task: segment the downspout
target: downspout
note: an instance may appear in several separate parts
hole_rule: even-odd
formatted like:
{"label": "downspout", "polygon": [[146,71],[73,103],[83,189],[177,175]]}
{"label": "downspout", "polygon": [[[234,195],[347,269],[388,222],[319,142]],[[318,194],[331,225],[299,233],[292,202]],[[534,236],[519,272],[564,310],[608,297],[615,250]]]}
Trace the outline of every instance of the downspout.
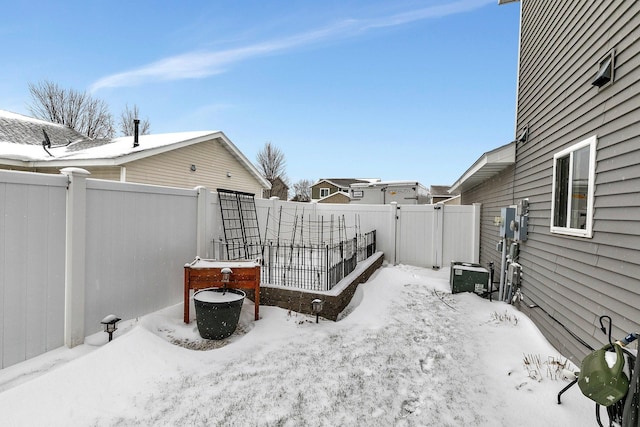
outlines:
{"label": "downspout", "polygon": [[501,266],[500,272],[499,297],[499,301],[504,301],[503,294],[505,290],[505,270],[506,266],[507,246],[507,240],[505,235],[501,236],[502,242]]}
{"label": "downspout", "polygon": [[524,1],[521,1],[520,4],[519,24],[518,43],[517,64],[516,87],[515,117],[515,124],[514,135],[517,135],[518,129],[518,123],[519,101],[519,93],[520,73],[521,63],[520,65],[521,57],[521,45],[523,14]]}

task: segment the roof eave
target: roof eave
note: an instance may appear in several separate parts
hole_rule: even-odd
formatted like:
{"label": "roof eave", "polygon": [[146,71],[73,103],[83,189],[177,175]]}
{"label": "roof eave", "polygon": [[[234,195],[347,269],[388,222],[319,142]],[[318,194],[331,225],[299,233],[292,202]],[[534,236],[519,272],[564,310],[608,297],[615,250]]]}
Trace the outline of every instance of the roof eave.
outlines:
{"label": "roof eave", "polygon": [[262,176],[258,170],[244,155],[226,136],[223,132],[216,132],[219,134],[218,138],[223,142],[235,158],[241,162],[254,177],[260,182],[263,187],[267,189],[271,189],[271,184],[266,178]]}
{"label": "roof eave", "polygon": [[450,188],[449,193],[461,192],[476,186],[498,174],[511,165],[515,164],[515,141],[483,154]]}

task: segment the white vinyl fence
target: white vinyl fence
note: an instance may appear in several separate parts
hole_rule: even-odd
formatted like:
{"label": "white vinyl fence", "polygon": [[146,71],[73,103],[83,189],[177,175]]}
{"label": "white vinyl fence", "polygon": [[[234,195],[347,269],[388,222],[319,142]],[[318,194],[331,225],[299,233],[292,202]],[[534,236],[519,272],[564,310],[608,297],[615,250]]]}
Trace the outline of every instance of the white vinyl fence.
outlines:
{"label": "white vinyl fence", "polygon": [[0,369],[61,346],[63,342],[65,269],[65,204],[67,176],[43,175],[23,173],[0,172]]}
{"label": "white vinyl fence", "polygon": [[[220,257],[218,241],[224,237],[217,194],[201,187],[190,190],[89,179],[87,171],[70,168],[58,176],[0,170],[0,369],[28,359],[63,345],[72,347],[83,342],[84,337],[102,330],[100,320],[110,313],[125,319],[132,319],[182,301],[183,266],[197,255],[206,258]],[[383,251],[388,262],[428,267],[446,267],[451,260],[477,262],[479,242],[479,206],[327,205],[255,199],[262,242],[279,239],[301,242],[322,241],[327,243],[376,230],[378,251]]]}
{"label": "white vinyl fence", "polygon": [[458,261],[477,262],[479,258],[479,230],[480,206],[426,205],[396,205],[324,204],[297,203],[258,199],[256,204],[261,231],[261,236],[266,236],[266,240],[281,239],[287,241],[295,238],[296,243],[316,241],[320,243],[332,244],[332,237],[336,242],[339,234],[346,234],[347,239],[375,230],[377,238],[377,250],[384,252],[386,261],[396,264],[409,264],[417,266],[433,268],[448,267],[452,260]]}

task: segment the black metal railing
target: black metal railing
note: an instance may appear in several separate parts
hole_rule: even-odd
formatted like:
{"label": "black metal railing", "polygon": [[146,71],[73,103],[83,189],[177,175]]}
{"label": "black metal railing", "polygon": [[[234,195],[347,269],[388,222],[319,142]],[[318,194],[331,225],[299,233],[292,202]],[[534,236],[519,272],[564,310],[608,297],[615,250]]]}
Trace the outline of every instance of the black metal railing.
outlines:
{"label": "black metal railing", "polygon": [[[260,245],[261,261],[261,281],[268,284],[282,286],[301,288],[306,290],[325,291],[332,289],[336,284],[355,269],[358,263],[365,260],[376,252],[376,230],[359,235],[351,239],[341,241],[334,244],[294,244],[290,242],[276,241],[268,241]],[[228,253],[238,253],[235,242],[219,242],[226,249],[218,251],[222,255]],[[247,253],[254,253],[256,248],[252,248]]]}

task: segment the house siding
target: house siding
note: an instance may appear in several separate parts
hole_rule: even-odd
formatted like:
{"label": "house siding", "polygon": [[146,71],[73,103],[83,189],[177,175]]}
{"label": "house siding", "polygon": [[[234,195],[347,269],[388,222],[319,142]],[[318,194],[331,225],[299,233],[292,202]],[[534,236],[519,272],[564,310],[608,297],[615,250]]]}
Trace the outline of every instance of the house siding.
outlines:
{"label": "house siding", "polygon": [[[526,299],[520,308],[528,313],[555,347],[575,362],[580,360],[590,351],[569,335],[567,329],[594,347],[600,347],[607,339],[599,330],[599,315],[610,315],[613,320],[613,336],[620,337],[631,331],[640,331],[640,99],[636,85],[640,78],[640,2],[614,2],[522,0],[522,14],[517,131],[529,126],[529,141],[517,143],[514,186],[515,200],[495,198],[498,203],[516,202],[524,197],[529,199],[529,240],[521,244],[520,263],[523,268],[523,293]],[[552,234],[550,230],[553,154],[593,135],[597,136],[596,172],[593,231],[593,238],[579,238]],[[591,84],[601,60],[611,49],[615,49],[615,80],[613,85],[599,89]],[[482,240],[481,259],[488,259],[486,247],[494,242],[487,237]],[[483,210],[488,209],[486,200],[477,200],[483,202]],[[474,197],[482,199],[479,188]]]}
{"label": "house siding", "polygon": [[513,204],[513,187],[514,171],[515,167],[512,165],[499,174],[468,191],[462,192],[460,205],[471,205],[475,203],[481,203],[480,226],[480,263],[485,266],[493,261],[497,281],[501,262],[501,252],[497,251],[496,246],[500,240],[499,226],[494,224],[494,218],[501,215],[501,208],[509,206]]}
{"label": "house siding", "polygon": [[332,194],[338,191],[339,191],[340,188],[336,186],[325,181],[316,185],[311,187],[312,193],[312,199],[320,199],[320,189],[323,188],[329,188],[329,194]]}
{"label": "house siding", "polygon": [[[126,182],[161,185],[185,188],[193,188],[197,186],[204,186],[212,190],[219,188],[252,193],[258,198],[262,197],[262,187],[255,177],[225,148],[216,140],[210,140],[131,162],[126,164]],[[191,170],[191,164],[196,166],[196,172]],[[232,177],[226,176],[228,171]]]}
{"label": "house siding", "polygon": [[351,199],[347,196],[341,193],[333,193],[333,194],[329,196],[326,198],[319,200],[318,203],[343,204],[347,204],[351,202]]}

